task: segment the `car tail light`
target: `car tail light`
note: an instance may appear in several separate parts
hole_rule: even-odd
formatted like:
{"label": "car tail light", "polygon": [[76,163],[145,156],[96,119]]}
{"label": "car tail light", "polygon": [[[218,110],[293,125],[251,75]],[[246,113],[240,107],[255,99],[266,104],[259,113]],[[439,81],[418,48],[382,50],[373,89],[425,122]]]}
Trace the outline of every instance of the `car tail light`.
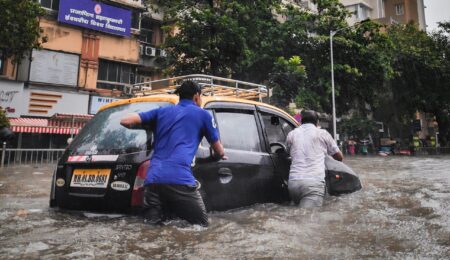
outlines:
{"label": "car tail light", "polygon": [[144,190],[144,182],[146,178],[148,169],[150,166],[150,162],[151,161],[147,160],[140,165],[137,172],[133,188],[131,202],[131,206],[142,206],[143,204]]}

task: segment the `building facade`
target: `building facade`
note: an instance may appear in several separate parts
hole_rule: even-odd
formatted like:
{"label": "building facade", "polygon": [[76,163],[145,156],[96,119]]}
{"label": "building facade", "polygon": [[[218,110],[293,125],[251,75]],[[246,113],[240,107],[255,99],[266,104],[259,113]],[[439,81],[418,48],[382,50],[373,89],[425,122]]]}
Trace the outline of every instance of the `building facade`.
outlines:
{"label": "building facade", "polygon": [[421,30],[426,30],[426,25],[424,8],[425,8],[423,0],[339,0],[353,15],[348,19],[348,23],[352,25],[357,22],[368,19],[376,20],[383,24],[405,24],[411,22],[411,21],[417,24]]}
{"label": "building facade", "polygon": [[[83,126],[74,121],[82,118],[85,122],[83,115],[94,114],[100,106],[121,97],[127,87],[135,83],[161,78],[161,70],[155,61],[165,56],[164,50],[160,47],[164,40],[162,25],[163,15],[148,12],[141,0],[110,0],[106,1],[82,0],[38,0],[47,14],[39,20],[42,33],[49,40],[42,44],[42,49],[34,49],[18,64],[14,64],[9,60],[0,58],[0,105],[6,112],[9,118],[23,118],[19,120],[12,120],[13,124],[20,121],[21,127],[13,127],[19,134],[56,133],[67,134],[67,131],[56,131],[48,129],[59,125],[53,121],[60,119],[54,114],[72,115],[73,125],[79,128]],[[29,128],[36,122],[35,118],[48,120],[52,125]],[[30,118],[28,126],[25,118]],[[76,133],[78,129],[71,131]]]}

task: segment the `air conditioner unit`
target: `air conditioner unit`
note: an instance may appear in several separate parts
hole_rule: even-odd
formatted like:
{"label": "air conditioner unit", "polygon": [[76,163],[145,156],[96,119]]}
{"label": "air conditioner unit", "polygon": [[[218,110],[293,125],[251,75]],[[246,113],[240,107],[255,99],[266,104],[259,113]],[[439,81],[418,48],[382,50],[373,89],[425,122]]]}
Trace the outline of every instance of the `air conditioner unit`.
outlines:
{"label": "air conditioner unit", "polygon": [[152,47],[148,46],[146,46],[145,49],[145,55],[148,56],[154,57],[156,54],[156,49]]}

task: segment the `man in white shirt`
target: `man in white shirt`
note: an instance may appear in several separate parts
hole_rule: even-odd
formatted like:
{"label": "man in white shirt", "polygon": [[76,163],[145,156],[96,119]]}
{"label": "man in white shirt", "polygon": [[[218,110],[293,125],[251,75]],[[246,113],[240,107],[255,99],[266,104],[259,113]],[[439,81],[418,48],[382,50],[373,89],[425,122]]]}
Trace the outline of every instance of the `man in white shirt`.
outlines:
{"label": "man in white shirt", "polygon": [[325,192],[325,155],[332,155],[335,160],[343,161],[343,156],[332,136],[325,130],[318,128],[318,116],[316,112],[311,110],[302,111],[302,125],[290,132],[287,137],[287,150],[292,158],[292,162],[289,175],[288,188],[291,199],[302,208],[318,207],[322,206]]}

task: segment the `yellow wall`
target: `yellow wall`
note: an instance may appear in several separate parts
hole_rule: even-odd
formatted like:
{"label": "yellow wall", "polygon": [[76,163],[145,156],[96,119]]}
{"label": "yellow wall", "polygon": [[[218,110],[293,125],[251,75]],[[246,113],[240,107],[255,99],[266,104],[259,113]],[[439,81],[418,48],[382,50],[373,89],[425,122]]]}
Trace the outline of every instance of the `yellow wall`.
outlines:
{"label": "yellow wall", "polygon": [[96,88],[98,71],[99,58],[128,63],[139,64],[139,44],[134,34],[129,38],[111,35],[79,27],[62,24],[56,21],[43,18],[39,23],[43,30],[43,35],[47,36],[48,41],[42,45],[44,49],[71,53],[80,54],[79,81],[79,87],[92,89]]}
{"label": "yellow wall", "polygon": [[136,39],[133,35],[129,38],[120,37],[102,34],[100,35],[99,57],[120,62],[139,63],[139,45]]}
{"label": "yellow wall", "polygon": [[13,80],[16,78],[17,70],[17,65],[12,63],[12,59],[6,59],[3,65],[3,71],[0,72],[0,76],[3,78],[5,78]]}
{"label": "yellow wall", "polygon": [[50,21],[45,19],[41,19],[40,25],[43,30],[43,35],[46,35],[48,38],[48,42],[43,44],[43,48],[57,51],[61,51],[81,54],[82,38],[82,29],[74,27],[66,26],[59,24],[55,21]]}

